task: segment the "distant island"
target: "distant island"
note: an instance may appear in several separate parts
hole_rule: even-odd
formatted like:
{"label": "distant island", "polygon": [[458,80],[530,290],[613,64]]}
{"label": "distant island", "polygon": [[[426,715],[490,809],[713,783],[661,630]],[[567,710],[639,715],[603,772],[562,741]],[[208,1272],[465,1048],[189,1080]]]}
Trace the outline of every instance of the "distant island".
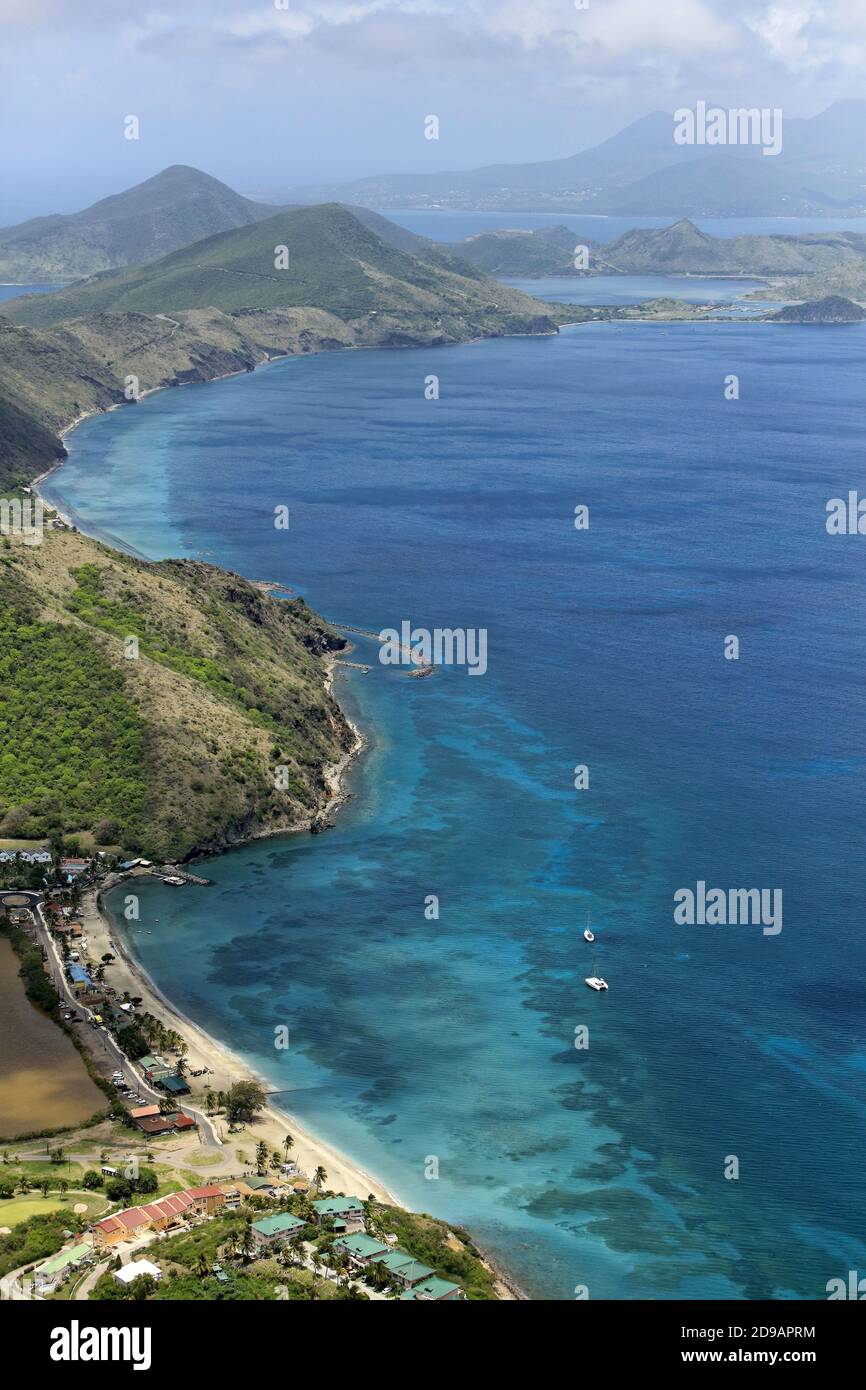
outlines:
{"label": "distant island", "polygon": [[[517,278],[573,277],[646,274],[707,276],[717,278],[778,278],[780,283],[771,287],[771,296],[790,297],[790,290],[808,277],[821,285],[831,276],[866,291],[866,234],[852,231],[805,234],[742,235],[717,238],[701,230],[686,217],[663,229],[631,229],[610,243],[580,238],[564,224],[532,231],[498,230],[478,234],[460,242],[439,247],[488,274]],[[575,256],[579,246],[585,248],[582,256]]]}
{"label": "distant island", "polygon": [[790,217],[862,215],[866,210],[866,101],[849,100],[836,102],[810,119],[784,119],[784,146],[776,158],[764,159],[754,144],[714,146],[674,143],[674,112],[658,110],[644,116],[597,145],[563,158],[428,173],[382,174],[345,183],[308,184],[270,193],[273,200],[311,203],[334,199],[384,210],[576,212],[612,216]]}

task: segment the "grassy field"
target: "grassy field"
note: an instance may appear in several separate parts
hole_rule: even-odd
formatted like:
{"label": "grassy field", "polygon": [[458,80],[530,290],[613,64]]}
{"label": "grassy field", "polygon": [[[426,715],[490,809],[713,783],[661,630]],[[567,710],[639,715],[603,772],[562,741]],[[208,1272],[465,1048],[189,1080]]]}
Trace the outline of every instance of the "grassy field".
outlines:
{"label": "grassy field", "polygon": [[84,1174],[84,1168],[77,1162],[65,1161],[58,1164],[50,1161],[47,1157],[43,1159],[39,1158],[18,1159],[13,1157],[11,1162],[0,1165],[0,1179],[6,1179],[17,1183],[24,1175],[36,1184],[45,1178],[53,1189],[61,1180],[65,1180],[71,1187],[80,1185]]}
{"label": "grassy field", "polygon": [[79,1191],[68,1191],[64,1200],[53,1194],[44,1199],[40,1194],[17,1197],[4,1201],[0,1201],[0,1226],[13,1227],[35,1215],[41,1215],[53,1211],[68,1210],[71,1214],[75,1204],[86,1204],[88,1218],[101,1214],[108,1206],[106,1199],[99,1193]]}

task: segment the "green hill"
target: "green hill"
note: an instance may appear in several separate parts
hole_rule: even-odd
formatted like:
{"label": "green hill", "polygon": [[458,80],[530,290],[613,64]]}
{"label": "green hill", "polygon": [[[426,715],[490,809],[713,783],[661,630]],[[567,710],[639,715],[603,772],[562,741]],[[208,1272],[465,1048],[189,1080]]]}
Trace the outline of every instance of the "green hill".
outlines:
{"label": "green hill", "polygon": [[[403,314],[408,328],[417,319],[478,315],[477,328],[480,333],[486,322],[508,332],[509,315],[514,318],[515,332],[520,330],[517,316],[533,318],[539,309],[530,299],[493,283],[467,265],[461,274],[444,255],[422,260],[384,241],[348,209],[337,203],[287,211],[258,223],[210,237],[146,265],[100,276],[56,293],[6,301],[2,312],[19,324],[44,325],[103,312],[173,313],[179,310],[214,307],[228,313],[244,308],[316,307],[346,320],[382,313]],[[278,247],[288,248],[288,268],[274,268]]]}
{"label": "green hill", "polygon": [[40,217],[0,230],[0,280],[15,283],[46,283],[72,280],[115,268],[149,261],[214,233],[252,223],[271,214],[275,209],[246,199],[221,182],[192,167],[174,165],[142,183],[73,214]]}
{"label": "green hill", "polygon": [[[423,259],[383,240],[347,208],[329,205],[289,211],[260,223],[209,238],[145,266],[101,275],[56,293],[5,301],[0,311],[0,488],[25,482],[64,455],[57,434],[84,414],[124,403],[124,378],[134,374],[142,392],[161,386],[207,380],[253,367],[275,356],[361,346],[427,346],[507,334],[556,332],[548,308],[526,295],[502,285],[419,239]],[[289,269],[274,268],[275,246],[289,247]],[[384,219],[364,214],[376,227]]]}
{"label": "green hill", "polygon": [[[353,735],[335,701],[324,691],[325,654],[345,643],[300,601],[273,600],[241,577],[192,560],[148,564],[113,551],[69,530],[48,528],[39,546],[6,537],[0,544],[0,677],[4,694],[0,716],[4,753],[0,763],[0,833],[40,837],[53,833],[81,837],[83,846],[113,842],[156,858],[188,854],[194,847],[222,846],[257,831],[302,826],[327,807],[330,797],[325,772],[351,747]],[[126,660],[123,643],[131,634],[139,639],[139,658]],[[287,768],[278,790],[273,769]]]}

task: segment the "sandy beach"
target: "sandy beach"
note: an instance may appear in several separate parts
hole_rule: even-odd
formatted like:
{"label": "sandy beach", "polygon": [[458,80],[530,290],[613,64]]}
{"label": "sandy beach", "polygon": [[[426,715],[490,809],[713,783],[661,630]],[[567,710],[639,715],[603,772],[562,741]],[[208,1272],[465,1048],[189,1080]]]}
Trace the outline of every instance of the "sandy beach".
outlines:
{"label": "sandy beach", "polygon": [[[96,892],[83,894],[81,908],[90,959],[98,960],[107,951],[116,956],[106,972],[106,981],[122,996],[125,991],[142,1000],[141,1011],[149,1012],[181,1035],[190,1048],[186,1058],[189,1072],[205,1067],[209,1068],[206,1078],[189,1078],[193,1087],[191,1102],[204,1110],[204,1079],[214,1091],[226,1090],[236,1081],[256,1076],[249,1066],[178,1010],[159,990],[112,929],[97,900]],[[327,1171],[327,1188],[366,1198],[371,1193],[381,1200],[401,1204],[387,1188],[353,1162],[302,1127],[293,1115],[274,1107],[267,1107],[253,1125],[237,1135],[228,1135],[227,1125],[216,1119],[216,1129],[225,1142],[225,1154],[215,1155],[214,1176],[224,1167],[227,1172],[237,1172],[237,1151],[250,1152],[261,1139],[282,1152],[284,1137],[291,1133],[295,1142],[291,1154],[303,1172],[310,1177],[320,1164]],[[201,891],[191,886],[181,891]]]}

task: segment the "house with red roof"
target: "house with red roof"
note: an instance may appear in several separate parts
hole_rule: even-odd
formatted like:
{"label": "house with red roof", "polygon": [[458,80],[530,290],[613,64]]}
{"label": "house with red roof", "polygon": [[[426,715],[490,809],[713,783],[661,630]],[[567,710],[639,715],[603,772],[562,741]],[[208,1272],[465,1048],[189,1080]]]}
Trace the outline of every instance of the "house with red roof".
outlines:
{"label": "house with red roof", "polygon": [[159,1232],[166,1231],[193,1217],[209,1216],[225,1204],[225,1194],[222,1189],[213,1185],[205,1185],[173,1193],[140,1207],[132,1207],[105,1218],[91,1226],[95,1248],[99,1250],[115,1245],[124,1240],[132,1239],[149,1229]]}

